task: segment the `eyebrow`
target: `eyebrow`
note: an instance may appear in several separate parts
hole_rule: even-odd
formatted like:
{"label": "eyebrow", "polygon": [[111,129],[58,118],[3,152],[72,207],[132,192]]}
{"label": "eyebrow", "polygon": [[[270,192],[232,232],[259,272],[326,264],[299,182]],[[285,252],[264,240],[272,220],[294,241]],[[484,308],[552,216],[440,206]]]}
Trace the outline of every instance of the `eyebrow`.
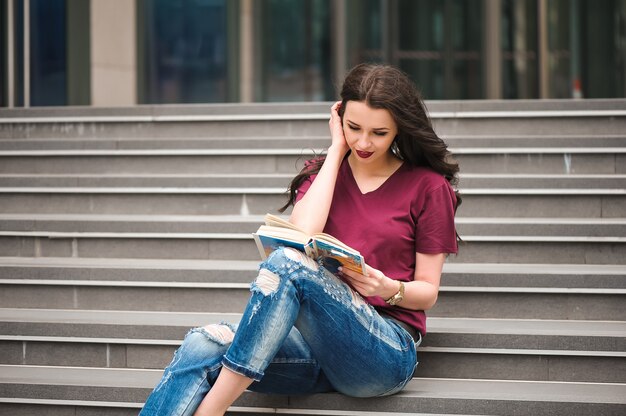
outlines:
{"label": "eyebrow", "polygon": [[[376,131],[387,130],[391,130],[387,127],[380,127],[378,128],[373,128],[372,130]],[[360,127],[360,125],[359,124],[354,122],[350,120],[347,120],[347,123],[354,124],[352,125]]]}

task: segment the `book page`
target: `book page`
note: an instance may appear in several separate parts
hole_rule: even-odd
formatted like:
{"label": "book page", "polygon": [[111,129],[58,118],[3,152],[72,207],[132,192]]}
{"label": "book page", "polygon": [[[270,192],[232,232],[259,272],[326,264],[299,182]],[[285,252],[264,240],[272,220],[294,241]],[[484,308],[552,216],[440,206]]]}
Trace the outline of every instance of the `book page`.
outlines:
{"label": "book page", "polygon": [[344,250],[351,252],[357,253],[358,255],[358,251],[352,248],[331,235],[324,233],[318,233],[313,236],[313,239],[319,241],[324,241],[325,243],[334,245],[340,247]]}

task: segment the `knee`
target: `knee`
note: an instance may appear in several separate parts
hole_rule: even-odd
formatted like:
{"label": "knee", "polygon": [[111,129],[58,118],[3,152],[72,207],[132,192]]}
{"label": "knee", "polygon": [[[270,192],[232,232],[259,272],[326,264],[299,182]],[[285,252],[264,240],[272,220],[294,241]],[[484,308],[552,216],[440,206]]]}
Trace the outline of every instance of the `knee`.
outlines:
{"label": "knee", "polygon": [[280,268],[284,265],[290,264],[301,265],[312,271],[316,271],[320,268],[316,261],[312,259],[305,254],[295,249],[286,247],[280,247],[272,252],[268,257],[264,263],[265,264],[274,266],[270,268]]}
{"label": "knee", "polygon": [[277,291],[282,279],[292,280],[293,272],[297,270],[315,272],[319,271],[319,266],[314,260],[297,250],[290,248],[280,247],[271,253],[265,261],[260,266],[259,273],[252,286],[253,291],[259,291],[265,296],[271,295]]}
{"label": "knee", "polygon": [[224,351],[232,341],[234,337],[234,330],[230,325],[222,324],[213,324],[192,329],[186,336],[177,354],[181,354],[192,359],[195,357],[200,357],[205,358],[209,356],[223,354]]}

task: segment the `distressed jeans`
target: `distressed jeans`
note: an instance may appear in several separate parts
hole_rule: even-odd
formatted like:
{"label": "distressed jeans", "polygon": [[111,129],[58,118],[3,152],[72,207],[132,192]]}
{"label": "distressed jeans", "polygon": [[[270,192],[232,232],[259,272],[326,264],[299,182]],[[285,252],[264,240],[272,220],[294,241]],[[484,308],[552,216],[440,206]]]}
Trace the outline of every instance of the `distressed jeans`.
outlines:
{"label": "distressed jeans", "polygon": [[309,394],[333,391],[356,397],[369,397],[389,395],[400,391],[412,377],[417,364],[416,343],[408,332],[392,320],[381,317],[360,295],[322,266],[295,250],[280,248],[272,253],[260,266],[259,274],[251,288],[252,295],[238,326],[223,324],[192,329],[186,336],[160,381],[148,398],[140,415],[192,415],[217,378],[222,366],[255,380],[248,390],[277,394]]}

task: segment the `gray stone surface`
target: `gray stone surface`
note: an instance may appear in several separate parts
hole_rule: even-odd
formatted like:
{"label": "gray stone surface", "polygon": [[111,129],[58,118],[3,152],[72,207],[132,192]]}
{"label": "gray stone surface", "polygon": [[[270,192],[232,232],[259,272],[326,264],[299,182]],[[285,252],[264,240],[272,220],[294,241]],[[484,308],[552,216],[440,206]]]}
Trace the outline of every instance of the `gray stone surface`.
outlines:
{"label": "gray stone surface", "polygon": [[[102,193],[102,190],[95,193],[45,193],[0,193],[0,213],[22,214],[26,213],[45,214],[52,214],[60,212],[80,214],[127,214],[156,215],[231,215],[245,212],[254,215],[263,215],[268,212],[278,214],[278,208],[285,204],[287,199],[282,190],[277,188],[268,194],[247,193],[221,194],[219,190],[175,192],[150,191]],[[458,211],[458,217],[515,217],[530,218],[535,217],[556,218],[623,218],[626,214],[626,195],[607,196],[595,195],[583,192],[579,195],[543,195],[501,194],[491,191],[483,193],[462,194],[463,202]]]}
{"label": "gray stone surface", "polygon": [[[36,193],[24,190],[0,193],[0,214],[2,231],[45,231],[38,236],[6,235],[0,238],[0,279],[7,279],[0,290],[0,335],[13,336],[0,341],[5,361],[54,367],[0,368],[0,397],[29,399],[106,400],[121,402],[120,407],[83,406],[84,402],[65,402],[58,405],[0,404],[0,414],[134,415],[161,373],[135,369],[121,377],[113,368],[164,367],[189,327],[238,318],[249,295],[246,285],[254,276],[258,255],[252,241],[233,237],[207,238],[92,237],[47,239],[47,231],[84,232],[251,233],[261,221],[235,215],[272,213],[285,201],[280,189],[264,194],[252,191],[190,190],[180,193],[158,193],[160,187],[198,188],[284,186],[310,152],[280,150],[328,146],[328,103],[286,104],[144,106],[134,109],[46,108],[0,111],[0,187],[116,187],[104,195],[96,190],[72,194],[71,190]],[[283,414],[394,412],[437,414],[559,415],[622,414],[626,412],[624,303],[626,243],[593,241],[542,242],[540,237],[625,237],[626,195],[610,195],[625,190],[626,100],[524,100],[500,101],[428,102],[437,131],[445,138],[461,163],[461,191],[465,191],[457,222],[468,243],[446,265],[438,304],[429,314],[429,330],[421,349],[421,374],[436,377],[415,379],[400,395],[369,400],[354,399],[335,394],[299,398],[246,394],[237,404],[244,407],[278,408]],[[101,156],[70,153],[82,149],[145,149],[135,154]],[[523,111],[614,111],[603,115],[537,114],[527,118]],[[8,150],[68,150],[52,157]],[[133,217],[127,215],[228,215],[233,217]],[[209,288],[206,283],[238,284],[230,288]],[[240,149],[227,156],[215,156],[219,149]],[[16,117],[31,118],[26,124],[9,122]],[[470,114],[466,112],[495,111],[499,114]],[[527,242],[515,241],[523,237],[539,237]],[[61,117],[83,117],[77,123]],[[258,149],[276,149],[259,156]],[[59,217],[59,213],[90,215]],[[93,366],[111,366],[106,371]]]}
{"label": "gray stone surface", "polygon": [[[30,365],[80,366],[83,367],[108,367],[112,362],[116,362],[118,367],[125,363],[115,357],[120,348],[115,346],[111,348],[105,344],[66,343],[34,342],[26,342],[25,351],[25,364]],[[113,350],[106,354],[109,348]],[[109,353],[111,358],[107,359]]]}
{"label": "gray stone surface", "polygon": [[591,242],[587,243],[583,242],[543,242],[539,241],[521,242],[502,242],[494,239],[490,242],[478,241],[469,241],[461,245],[458,256],[451,257],[449,261],[454,262],[519,263],[586,264],[626,264],[626,242],[616,243]]}
{"label": "gray stone surface", "polygon": [[519,293],[484,293],[442,292],[435,307],[429,311],[429,316],[450,317],[460,316],[482,318],[499,318],[506,319],[513,318],[536,319],[622,320],[626,320],[626,312],[624,308],[624,299],[622,295],[557,294]]}
{"label": "gray stone surface", "polygon": [[[178,237],[174,235],[156,234],[149,238],[141,234],[120,233],[102,237],[96,234],[82,236],[73,234],[61,235],[49,234],[53,237],[13,237],[20,242],[19,251],[11,242],[12,238],[4,237],[9,241],[4,246],[0,245],[0,254],[7,256],[43,257],[130,258],[192,259],[201,260],[231,260],[260,261],[260,255],[250,233],[229,235],[193,234]],[[464,241],[460,246],[459,254],[449,258],[449,262],[522,263],[588,264],[626,264],[626,240],[612,232],[611,236],[591,238],[563,235],[526,236],[522,235],[474,235],[462,232],[460,234]],[[554,237],[555,241],[544,241]],[[26,240],[33,240],[30,245]]]}
{"label": "gray stone surface", "polygon": [[614,154],[570,154],[566,153],[556,154],[537,154],[530,153],[526,154],[455,154],[463,173],[496,173],[519,174],[610,174],[616,173],[616,162]]}
{"label": "gray stone surface", "polygon": [[[279,173],[296,175],[305,161],[312,158],[311,150],[296,150],[287,155],[273,154],[264,155],[246,154],[228,156],[204,154],[177,155],[174,151],[171,155],[139,154],[104,155],[92,154],[66,154],[0,155],[0,173],[7,174],[186,174],[233,173]],[[454,154],[464,173],[553,174],[603,174],[624,173],[619,171],[615,154],[579,153],[569,153],[565,151],[557,153],[510,153],[495,149],[479,154],[462,153]]]}
{"label": "gray stone surface", "polygon": [[0,354],[0,364],[24,364],[24,356],[23,351],[24,349],[23,342],[5,341],[0,341],[0,351],[2,351],[2,354]]}
{"label": "gray stone surface", "polygon": [[[153,287],[95,286],[3,285],[2,304],[12,308],[16,307],[102,310],[124,310],[210,312],[242,312],[249,296],[247,285],[239,289]],[[461,290],[449,291],[443,286],[436,306],[428,312],[432,316],[451,317],[462,316],[484,318],[576,319],[611,320],[626,320],[623,294],[545,293],[531,289],[520,293],[504,291],[493,292],[476,290],[468,291]]]}
{"label": "gray stone surface", "polygon": [[158,369],[164,369],[172,360],[172,358],[177,346],[127,345],[126,348],[127,360],[126,367],[131,368]]}

